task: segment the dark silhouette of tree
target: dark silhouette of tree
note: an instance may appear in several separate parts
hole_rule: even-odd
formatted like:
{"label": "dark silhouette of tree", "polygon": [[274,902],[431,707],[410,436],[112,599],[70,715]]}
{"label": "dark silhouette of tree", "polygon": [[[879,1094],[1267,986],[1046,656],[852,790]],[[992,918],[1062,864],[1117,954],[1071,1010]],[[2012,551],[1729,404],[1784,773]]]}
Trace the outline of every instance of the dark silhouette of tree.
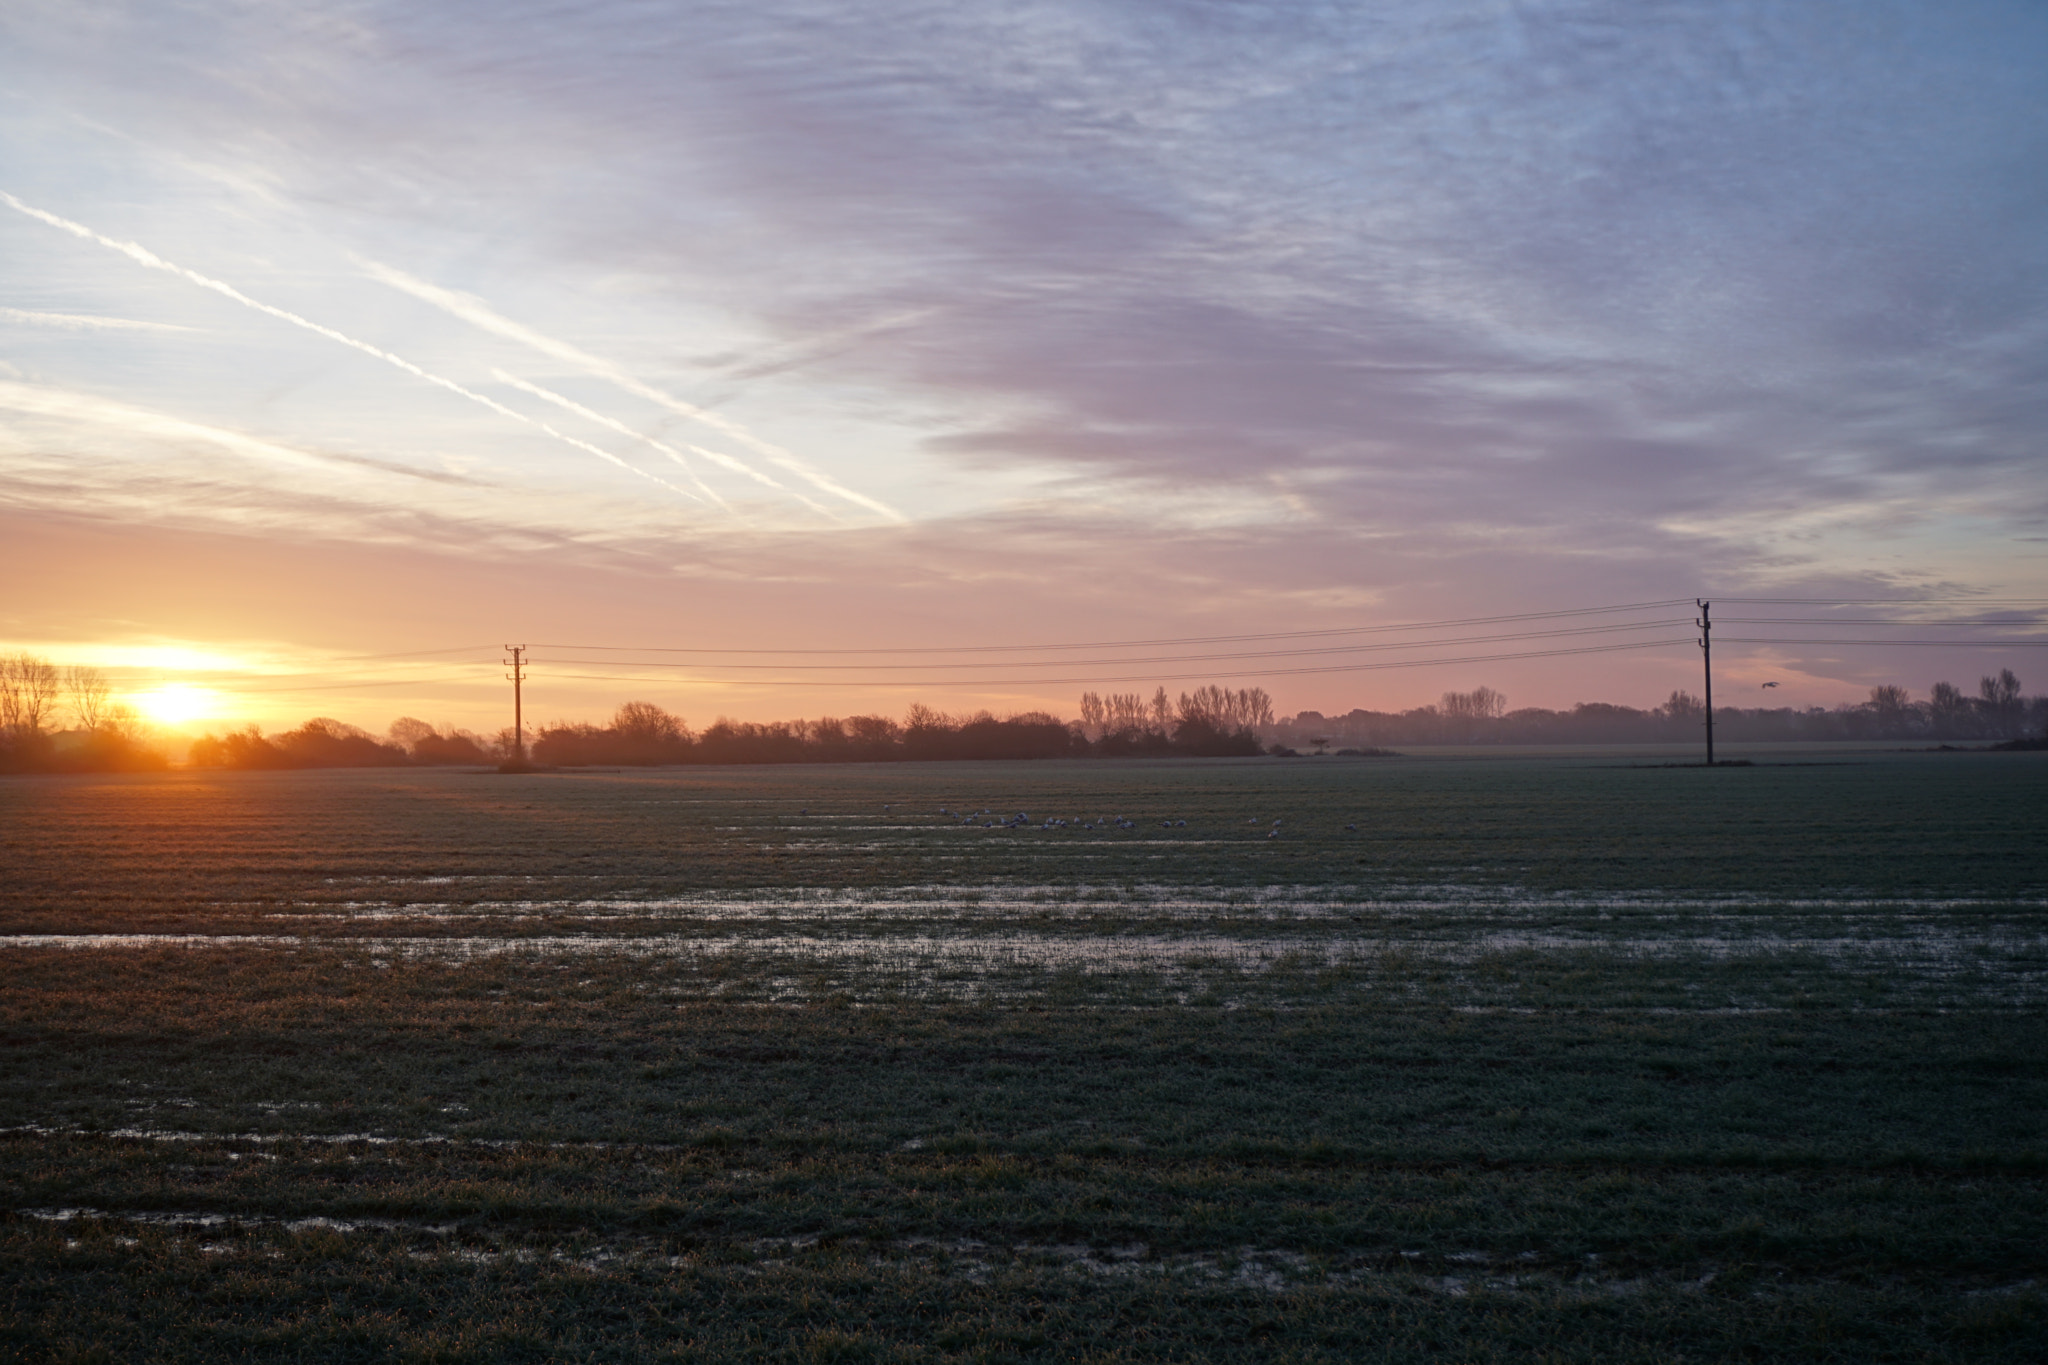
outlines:
{"label": "dark silhouette of tree", "polygon": [[457,730],[447,734],[432,734],[420,739],[414,747],[411,755],[414,762],[423,765],[438,765],[449,766],[490,764],[498,761],[478,738],[469,732]]}
{"label": "dark silhouette of tree", "polygon": [[1445,692],[1440,699],[1439,707],[1448,735],[1470,743],[1489,732],[1491,722],[1499,718],[1506,709],[1505,697],[1490,687],[1481,686],[1470,692]]}
{"label": "dark silhouette of tree", "polygon": [[681,718],[652,703],[636,701],[623,704],[615,714],[610,728],[614,739],[617,762],[638,765],[670,764],[686,761],[692,739]]}
{"label": "dark silhouette of tree", "polygon": [[478,737],[468,731],[452,729],[444,735],[427,723],[412,717],[400,717],[387,730],[391,740],[405,751],[413,763],[430,766],[480,765],[497,761]]}
{"label": "dark silhouette of tree", "polygon": [[89,732],[97,732],[110,718],[110,689],[104,673],[99,668],[74,664],[63,671],[64,687],[70,698],[72,709],[80,727]]}
{"label": "dark silhouette of tree", "polygon": [[24,651],[0,657],[0,768],[29,771],[50,767],[55,749],[44,729],[59,692],[59,674],[49,661]]}
{"label": "dark silhouette of tree", "polygon": [[26,652],[20,652],[10,656],[0,656],[0,727],[19,739],[41,735],[59,693],[60,681],[58,671],[48,660]]}
{"label": "dark silhouette of tree", "polygon": [[411,754],[421,741],[438,736],[435,727],[421,720],[411,717],[401,717],[392,722],[387,731],[390,740]]}
{"label": "dark silhouette of tree", "polygon": [[382,743],[361,728],[330,718],[316,718],[278,737],[274,743],[294,767],[352,767],[395,766],[405,763],[407,755],[396,745]]}
{"label": "dark silhouette of tree", "polygon": [[2015,737],[2020,727],[2020,719],[2024,709],[2020,681],[2010,668],[2005,668],[1996,676],[1986,676],[1981,679],[1979,705],[1992,733],[2001,739]]}
{"label": "dark silhouette of tree", "polygon": [[1908,690],[1902,686],[1886,684],[1872,687],[1869,694],[1868,706],[1877,730],[1882,734],[1896,734],[1919,728],[1919,724],[1925,717],[1913,707]]}
{"label": "dark silhouette of tree", "polygon": [[1928,711],[1936,735],[1943,738],[1958,738],[1973,730],[1974,711],[1970,699],[1951,683],[1944,681],[1934,684],[1930,691]]}
{"label": "dark silhouette of tree", "polygon": [[255,769],[279,769],[297,766],[290,755],[264,738],[254,724],[219,737],[209,734],[193,742],[187,760],[193,766],[215,768]]}

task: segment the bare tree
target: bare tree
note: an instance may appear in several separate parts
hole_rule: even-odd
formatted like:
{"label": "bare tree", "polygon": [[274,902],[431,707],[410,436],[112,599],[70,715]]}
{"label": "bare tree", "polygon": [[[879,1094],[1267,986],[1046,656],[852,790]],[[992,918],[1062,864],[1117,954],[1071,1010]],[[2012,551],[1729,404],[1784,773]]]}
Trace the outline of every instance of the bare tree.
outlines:
{"label": "bare tree", "polygon": [[1165,688],[1161,685],[1157,689],[1150,705],[1149,719],[1152,728],[1162,733],[1168,732],[1171,728],[1173,720],[1173,708]]}
{"label": "bare tree", "polygon": [[844,723],[846,732],[857,742],[865,744],[884,744],[894,742],[899,732],[896,722],[885,716],[853,716],[846,719]]}
{"label": "bare tree", "polygon": [[1479,721],[1497,718],[1505,712],[1506,702],[1504,695],[1487,686],[1481,686],[1468,693],[1448,692],[1443,694],[1440,703],[1441,713],[1448,718],[1466,721]]}
{"label": "bare tree", "polygon": [[671,744],[688,738],[688,732],[682,719],[651,702],[631,701],[620,706],[615,714],[611,729],[621,737],[645,744]]}
{"label": "bare tree", "polygon": [[81,729],[93,732],[99,732],[108,720],[110,688],[104,673],[98,668],[85,665],[72,665],[63,670],[62,679],[63,685],[71,700],[71,707]]}
{"label": "bare tree", "polygon": [[1967,728],[1967,720],[1972,710],[1970,699],[1952,683],[1941,681],[1935,683],[1930,690],[1928,709],[1938,734],[1949,735],[1962,728]]}
{"label": "bare tree", "polygon": [[1239,722],[1242,727],[1258,730],[1269,728],[1274,724],[1274,718],[1271,697],[1261,688],[1254,687],[1240,690],[1238,694],[1240,711]]}
{"label": "bare tree", "polygon": [[409,753],[413,752],[422,741],[438,737],[435,727],[421,720],[411,717],[402,717],[392,722],[388,730],[389,738]]}
{"label": "bare tree", "polygon": [[1114,694],[1102,699],[1102,724],[1104,733],[1119,733],[1146,728],[1147,707],[1139,693]]}
{"label": "bare tree", "polygon": [[141,717],[132,707],[122,703],[114,703],[107,708],[103,722],[105,732],[130,745],[140,745],[146,737],[147,729]]}
{"label": "bare tree", "polygon": [[1235,707],[1232,695],[1225,689],[1212,685],[1197,688],[1192,694],[1184,692],[1179,697],[1177,712],[1178,721],[1183,724],[1192,723],[1202,725],[1219,732],[1227,732],[1231,727]]}
{"label": "bare tree", "polygon": [[951,728],[951,722],[945,714],[922,703],[913,703],[907,711],[903,727],[905,732],[914,732],[925,735]]}
{"label": "bare tree", "polygon": [[1225,734],[1255,729],[1272,724],[1271,700],[1262,688],[1231,690],[1210,684],[1190,693],[1181,693],[1177,708],[1177,720],[1182,723],[1193,721]]}
{"label": "bare tree", "polygon": [[2020,681],[2010,668],[2005,668],[1996,677],[1984,676],[1980,683],[1980,706],[1998,734],[2004,736],[2014,732],[2022,709]]}
{"label": "bare tree", "polygon": [[1700,698],[1683,689],[1672,691],[1661,709],[1666,717],[1672,721],[1684,724],[1701,724],[1704,717],[1704,705]]}
{"label": "bare tree", "polygon": [[39,736],[60,691],[59,671],[47,660],[24,651],[11,656],[0,656],[0,727],[17,739]]}

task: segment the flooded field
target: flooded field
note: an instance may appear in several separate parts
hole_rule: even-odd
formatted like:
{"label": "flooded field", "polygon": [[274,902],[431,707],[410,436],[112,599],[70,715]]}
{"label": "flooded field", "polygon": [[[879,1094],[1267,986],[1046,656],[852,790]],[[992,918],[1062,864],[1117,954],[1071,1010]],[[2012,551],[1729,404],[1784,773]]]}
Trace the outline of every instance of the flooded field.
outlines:
{"label": "flooded field", "polygon": [[107,1347],[114,1357],[1014,1359],[1218,1357],[1217,1323],[1262,1322],[1243,1358],[1676,1359],[2039,1359],[2048,1343],[2048,860],[2039,853],[2048,766],[2035,755],[1862,753],[1761,755],[1755,768],[1678,769],[1597,753],[1521,757],[694,769],[505,776],[463,772],[220,773],[0,781],[0,957],[9,1065],[0,1075],[4,1343],[25,1359]]}

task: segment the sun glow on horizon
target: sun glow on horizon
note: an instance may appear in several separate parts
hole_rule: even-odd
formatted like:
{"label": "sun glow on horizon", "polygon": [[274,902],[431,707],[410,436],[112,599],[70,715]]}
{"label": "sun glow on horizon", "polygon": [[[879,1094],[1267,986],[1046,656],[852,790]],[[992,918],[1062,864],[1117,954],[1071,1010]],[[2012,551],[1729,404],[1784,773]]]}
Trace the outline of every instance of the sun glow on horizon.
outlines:
{"label": "sun glow on horizon", "polygon": [[130,701],[148,720],[159,725],[176,726],[202,719],[218,717],[225,701],[221,694],[212,689],[180,683],[167,683],[151,689],[131,694]]}

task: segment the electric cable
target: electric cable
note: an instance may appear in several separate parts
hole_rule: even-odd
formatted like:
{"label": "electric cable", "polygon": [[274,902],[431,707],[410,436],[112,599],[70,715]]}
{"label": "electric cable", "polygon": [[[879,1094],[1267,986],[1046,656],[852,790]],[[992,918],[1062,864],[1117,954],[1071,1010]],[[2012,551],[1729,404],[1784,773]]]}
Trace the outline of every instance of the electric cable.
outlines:
{"label": "electric cable", "polygon": [[[1101,659],[1008,660],[985,662],[940,662],[943,667],[1003,669],[1041,667],[1103,666],[1108,667],[1153,663],[1176,664],[1262,658],[1284,658],[1377,651],[1417,649],[1667,628],[1689,624],[1685,619],[1666,618],[1662,620],[1551,631],[1519,632],[1458,638],[1321,647],[1286,650]],[[530,662],[565,664],[581,667],[598,666],[777,671],[879,671],[931,667],[931,661],[879,664],[831,663],[824,664],[693,662],[669,663],[657,660],[542,659]]]}
{"label": "electric cable", "polygon": [[[941,688],[1041,687],[1045,686],[1129,682],[1209,681],[1238,676],[1264,677],[1355,672],[1557,657],[1697,645],[1692,636],[1683,638],[1575,647],[1555,650],[1510,652],[1442,659],[1400,660],[1276,669],[1215,670],[1186,674],[1145,674],[1110,677],[1095,676],[1025,679],[1005,679],[844,681],[803,679],[689,679],[690,684],[738,687]],[[538,676],[611,682],[647,682],[675,684],[676,678],[605,674],[549,673]]]}
{"label": "electric cable", "polygon": [[1351,634],[1425,630],[1546,619],[1695,605],[1694,599],[1673,599],[1595,607],[1424,622],[1235,635],[1007,645],[849,648],[843,649],[790,648],[725,649],[623,645],[586,645],[538,642],[532,648],[603,652],[828,655],[908,653],[912,654],[999,652],[1027,652],[1043,650],[1110,649],[1249,642],[1274,639],[1309,638]]}

